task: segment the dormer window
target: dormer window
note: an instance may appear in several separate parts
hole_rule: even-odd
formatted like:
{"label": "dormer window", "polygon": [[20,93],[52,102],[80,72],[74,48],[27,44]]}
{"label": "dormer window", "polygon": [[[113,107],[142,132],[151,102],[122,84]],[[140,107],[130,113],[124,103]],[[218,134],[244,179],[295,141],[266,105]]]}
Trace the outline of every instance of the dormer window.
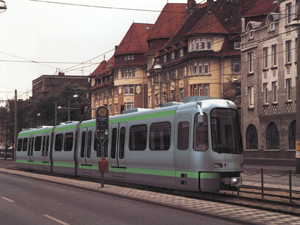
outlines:
{"label": "dormer window", "polygon": [[269,28],[270,28],[270,32],[271,31],[275,30],[275,23],[273,22],[271,22]]}
{"label": "dormer window", "polygon": [[166,53],[163,57],[163,61],[164,63],[167,62],[167,57]]}
{"label": "dormer window", "polygon": [[174,60],[175,58],[175,52],[172,52],[171,55],[171,60]]}
{"label": "dormer window", "polygon": [[212,38],[194,38],[189,40],[189,52],[194,51],[213,50],[213,45]]}
{"label": "dormer window", "polygon": [[249,34],[249,38],[252,39],[253,39],[253,35],[254,31],[252,30],[250,30]]}
{"label": "dormer window", "polygon": [[240,50],[241,48],[241,42],[234,42],[234,50]]}
{"label": "dormer window", "polygon": [[123,60],[124,58],[124,61],[134,60],[134,55],[124,55]]}
{"label": "dormer window", "polygon": [[183,57],[184,55],[184,51],[185,50],[181,49],[179,51],[179,57]]}

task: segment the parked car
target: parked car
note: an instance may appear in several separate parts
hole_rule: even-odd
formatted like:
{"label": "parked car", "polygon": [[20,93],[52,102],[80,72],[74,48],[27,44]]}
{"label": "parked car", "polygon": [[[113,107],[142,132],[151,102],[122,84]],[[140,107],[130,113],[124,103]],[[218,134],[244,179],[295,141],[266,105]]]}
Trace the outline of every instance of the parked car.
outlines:
{"label": "parked car", "polygon": [[4,157],[4,153],[6,153],[4,151],[0,151],[0,157]]}

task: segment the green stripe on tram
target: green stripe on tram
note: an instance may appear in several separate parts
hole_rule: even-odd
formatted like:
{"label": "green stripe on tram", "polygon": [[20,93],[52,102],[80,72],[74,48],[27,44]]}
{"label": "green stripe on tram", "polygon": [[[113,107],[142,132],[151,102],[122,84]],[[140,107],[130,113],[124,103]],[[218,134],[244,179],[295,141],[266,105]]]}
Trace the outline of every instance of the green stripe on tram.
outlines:
{"label": "green stripe on tram", "polygon": [[126,122],[142,120],[149,119],[157,118],[162,117],[172,116],[176,115],[176,110],[170,110],[166,111],[152,113],[139,115],[137,115],[113,119],[109,119],[109,123],[112,124]]}
{"label": "green stripe on tram", "polygon": [[30,164],[39,165],[50,165],[50,162],[46,162],[36,161],[20,160],[16,160],[16,163]]}
{"label": "green stripe on tram", "polygon": [[20,133],[19,133],[18,137],[21,137],[31,135],[46,133],[48,133],[52,132],[52,128],[48,129],[40,130],[28,131],[24,131]]}
{"label": "green stripe on tram", "polygon": [[63,131],[72,130],[76,130],[76,128],[77,124],[72,125],[68,126],[56,127],[55,130],[56,132]]}

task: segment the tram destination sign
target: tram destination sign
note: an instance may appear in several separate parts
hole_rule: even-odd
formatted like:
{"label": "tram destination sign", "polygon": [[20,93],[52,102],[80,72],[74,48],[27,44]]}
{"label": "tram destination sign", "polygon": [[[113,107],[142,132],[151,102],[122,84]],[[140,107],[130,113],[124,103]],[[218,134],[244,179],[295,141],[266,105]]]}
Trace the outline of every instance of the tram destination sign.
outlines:
{"label": "tram destination sign", "polygon": [[96,135],[98,139],[102,142],[106,140],[108,138],[109,132],[109,113],[108,109],[104,106],[101,106],[97,108],[96,113]]}

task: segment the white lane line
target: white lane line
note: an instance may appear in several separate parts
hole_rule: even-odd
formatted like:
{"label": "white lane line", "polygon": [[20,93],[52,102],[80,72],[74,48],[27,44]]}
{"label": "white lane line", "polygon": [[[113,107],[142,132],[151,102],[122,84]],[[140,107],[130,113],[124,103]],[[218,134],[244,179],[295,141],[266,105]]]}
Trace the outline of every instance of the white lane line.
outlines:
{"label": "white lane line", "polygon": [[11,202],[15,202],[14,201],[5,197],[0,197],[3,199],[7,201],[13,203]]}
{"label": "white lane line", "polygon": [[49,219],[54,221],[63,225],[69,225],[69,224],[60,220],[48,215],[45,215],[43,216]]}

